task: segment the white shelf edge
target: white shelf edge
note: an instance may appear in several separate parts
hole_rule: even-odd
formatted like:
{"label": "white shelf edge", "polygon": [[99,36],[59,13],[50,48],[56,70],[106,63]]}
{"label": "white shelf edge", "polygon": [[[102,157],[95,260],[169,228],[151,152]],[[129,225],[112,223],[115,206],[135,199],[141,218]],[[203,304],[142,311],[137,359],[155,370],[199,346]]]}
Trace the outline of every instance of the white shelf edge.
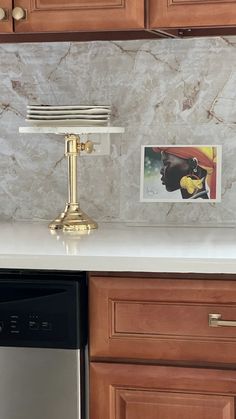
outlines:
{"label": "white shelf edge", "polygon": [[65,134],[83,134],[104,133],[111,134],[122,133],[126,132],[124,127],[107,126],[61,126],[55,127],[51,126],[45,127],[47,126],[25,126],[23,127],[19,127],[19,132],[21,133],[32,134],[58,134],[56,135]]}

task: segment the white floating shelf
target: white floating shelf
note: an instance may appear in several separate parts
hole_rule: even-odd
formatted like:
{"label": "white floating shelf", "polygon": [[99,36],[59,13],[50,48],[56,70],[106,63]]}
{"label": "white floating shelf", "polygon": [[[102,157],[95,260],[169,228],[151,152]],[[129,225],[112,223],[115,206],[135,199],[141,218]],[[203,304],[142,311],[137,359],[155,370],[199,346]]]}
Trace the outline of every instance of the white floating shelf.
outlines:
{"label": "white floating shelf", "polygon": [[56,134],[60,135],[65,134],[82,134],[80,135],[87,134],[113,134],[124,133],[125,131],[124,127],[102,126],[59,126],[55,127],[51,126],[28,126],[24,127],[19,127],[19,133],[38,134]]}

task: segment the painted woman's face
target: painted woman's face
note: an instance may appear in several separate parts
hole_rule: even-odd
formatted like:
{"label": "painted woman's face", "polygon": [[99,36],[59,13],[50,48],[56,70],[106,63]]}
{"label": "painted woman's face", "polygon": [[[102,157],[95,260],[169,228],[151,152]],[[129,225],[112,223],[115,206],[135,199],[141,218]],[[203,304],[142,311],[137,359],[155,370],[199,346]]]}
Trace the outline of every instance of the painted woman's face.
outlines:
{"label": "painted woman's face", "polygon": [[162,167],[160,171],[162,184],[165,185],[167,191],[170,192],[180,189],[180,181],[182,177],[188,175],[190,172],[190,165],[188,160],[180,158],[171,154],[165,153],[167,152],[162,152]]}

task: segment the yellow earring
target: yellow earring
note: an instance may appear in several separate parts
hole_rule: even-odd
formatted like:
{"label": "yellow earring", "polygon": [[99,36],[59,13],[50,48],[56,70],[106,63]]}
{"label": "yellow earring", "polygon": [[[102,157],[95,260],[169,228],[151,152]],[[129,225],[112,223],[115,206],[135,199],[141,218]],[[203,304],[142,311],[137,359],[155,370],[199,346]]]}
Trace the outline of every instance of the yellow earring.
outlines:
{"label": "yellow earring", "polygon": [[192,194],[198,190],[201,190],[203,187],[203,180],[201,179],[192,179],[192,178],[188,176],[185,176],[181,178],[180,182],[180,186],[182,189],[186,189],[188,193],[192,195]]}

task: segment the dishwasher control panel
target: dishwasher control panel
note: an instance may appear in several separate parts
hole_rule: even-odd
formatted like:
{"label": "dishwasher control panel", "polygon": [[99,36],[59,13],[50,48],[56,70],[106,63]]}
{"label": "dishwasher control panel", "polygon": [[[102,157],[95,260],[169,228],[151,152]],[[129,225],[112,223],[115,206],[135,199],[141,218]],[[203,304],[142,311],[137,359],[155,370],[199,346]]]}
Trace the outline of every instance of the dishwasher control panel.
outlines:
{"label": "dishwasher control panel", "polygon": [[30,340],[34,342],[38,341],[57,340],[64,340],[66,337],[68,327],[65,316],[59,314],[32,312],[0,312],[0,342],[5,339]]}
{"label": "dishwasher control panel", "polygon": [[84,273],[73,272],[47,271],[17,271],[0,271],[0,346],[8,347],[32,347],[41,348],[76,349],[81,348],[87,341],[87,290],[86,277]]}

